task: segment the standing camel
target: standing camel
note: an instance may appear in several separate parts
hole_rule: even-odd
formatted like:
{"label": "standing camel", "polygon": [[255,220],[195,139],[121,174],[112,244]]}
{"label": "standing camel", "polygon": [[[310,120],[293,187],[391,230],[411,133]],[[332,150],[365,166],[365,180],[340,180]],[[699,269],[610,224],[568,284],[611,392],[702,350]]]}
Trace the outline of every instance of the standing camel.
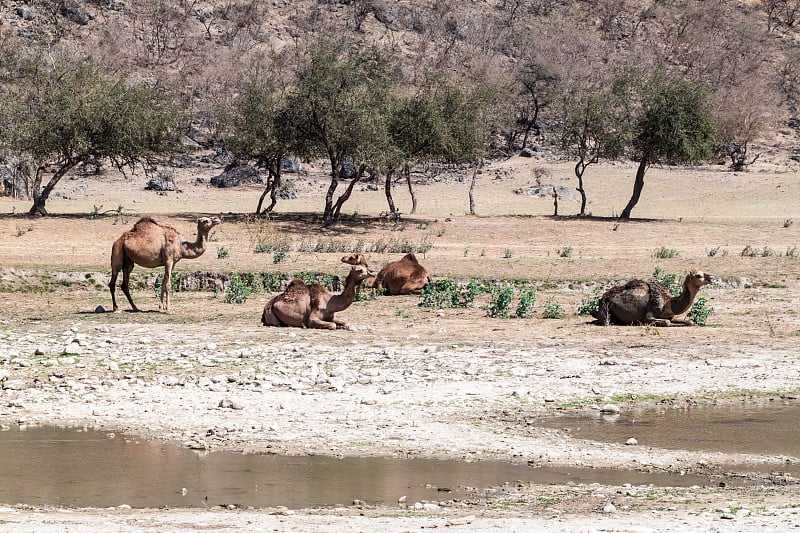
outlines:
{"label": "standing camel", "polygon": [[611,288],[600,298],[597,309],[592,314],[600,325],[620,324],[618,325],[646,324],[655,326],[694,325],[691,320],[678,320],[673,317],[684,313],[690,309],[701,287],[714,281],[712,276],[701,271],[691,270],[684,280],[682,292],[679,296],[673,296],[670,291],[659,283],[635,280]]}
{"label": "standing camel", "polygon": [[356,264],[351,266],[351,270],[346,279],[344,288],[340,294],[331,293],[323,285],[316,283],[310,285],[297,278],[291,281],[284,292],[274,297],[265,305],[262,315],[262,324],[266,326],[283,326],[302,327],[322,329],[347,329],[347,324],[343,321],[335,318],[334,314],[347,308],[352,304],[362,281],[371,276],[375,276],[375,272],[364,265]]}
{"label": "standing camel", "polygon": [[136,222],[132,228],[121,235],[113,244],[111,258],[112,271],[109,286],[111,293],[114,312],[119,311],[115,296],[116,282],[118,274],[122,270],[123,276],[121,287],[134,312],[139,310],[132,300],[129,290],[129,278],[135,264],[149,269],[164,266],[164,275],[161,288],[159,311],[169,312],[170,299],[169,290],[171,284],[171,273],[176,263],[181,259],[193,259],[202,255],[205,251],[210,230],[221,223],[221,218],[202,217],[197,220],[197,239],[193,242],[186,241],[174,227],[161,225],[148,216]]}

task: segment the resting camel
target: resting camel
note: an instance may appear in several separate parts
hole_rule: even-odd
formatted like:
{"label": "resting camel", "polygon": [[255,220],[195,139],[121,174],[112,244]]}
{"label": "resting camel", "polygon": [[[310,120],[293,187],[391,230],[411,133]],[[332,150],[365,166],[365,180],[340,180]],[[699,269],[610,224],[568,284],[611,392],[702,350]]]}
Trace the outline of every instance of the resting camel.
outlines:
{"label": "resting camel", "polygon": [[347,329],[347,325],[344,321],[334,318],[334,314],[347,308],[351,305],[362,282],[369,277],[376,274],[365,265],[353,264],[345,281],[344,288],[340,294],[333,294],[322,285],[317,283],[308,285],[302,280],[296,278],[291,281],[284,292],[274,297],[265,305],[262,315],[262,324],[266,326],[283,326],[302,327],[334,330],[338,328]]}
{"label": "resting camel", "polygon": [[[364,284],[369,288],[373,288],[381,292],[385,291],[389,295],[420,294],[422,289],[430,279],[427,270],[420,265],[413,253],[409,253],[399,260],[386,264],[379,272],[374,280],[369,280]],[[344,263],[366,265],[366,260],[362,254],[352,254],[341,259]]]}
{"label": "resting camel", "polygon": [[112,298],[113,311],[119,311],[115,296],[116,282],[118,274],[122,270],[123,276],[121,287],[134,312],[139,310],[132,300],[129,290],[129,278],[135,264],[149,269],[164,266],[164,275],[161,288],[159,309],[168,313],[170,301],[169,289],[171,285],[171,274],[174,266],[181,259],[193,259],[202,255],[205,251],[210,230],[221,223],[221,218],[200,217],[197,221],[197,239],[193,242],[187,242],[175,228],[161,225],[148,216],[136,222],[132,228],[121,235],[113,244],[111,258],[112,271],[109,286]]}
{"label": "resting camel", "polygon": [[682,325],[694,325],[691,320],[675,320],[674,316],[682,314],[689,310],[700,288],[714,281],[712,276],[701,271],[691,270],[685,279],[680,296],[672,296],[669,290],[658,283],[635,280],[614,287],[605,292],[599,300],[598,309],[592,313],[600,325],[617,324],[621,325],[640,324],[659,326]]}

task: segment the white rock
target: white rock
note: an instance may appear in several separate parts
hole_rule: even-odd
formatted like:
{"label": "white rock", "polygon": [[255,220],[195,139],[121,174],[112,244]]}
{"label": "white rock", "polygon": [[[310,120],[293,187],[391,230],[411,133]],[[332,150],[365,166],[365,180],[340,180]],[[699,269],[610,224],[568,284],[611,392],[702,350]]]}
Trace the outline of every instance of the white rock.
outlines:
{"label": "white rock", "polygon": [[610,502],[603,507],[603,512],[606,513],[612,513],[616,511],[616,507]]}
{"label": "white rock", "polygon": [[603,405],[600,409],[601,413],[605,413],[616,414],[620,413],[620,409],[617,405],[608,403],[610,404],[608,404]]}
{"label": "white rock", "polygon": [[637,439],[636,439],[632,437],[625,442],[625,444],[630,446],[635,445],[639,444],[638,443]]}

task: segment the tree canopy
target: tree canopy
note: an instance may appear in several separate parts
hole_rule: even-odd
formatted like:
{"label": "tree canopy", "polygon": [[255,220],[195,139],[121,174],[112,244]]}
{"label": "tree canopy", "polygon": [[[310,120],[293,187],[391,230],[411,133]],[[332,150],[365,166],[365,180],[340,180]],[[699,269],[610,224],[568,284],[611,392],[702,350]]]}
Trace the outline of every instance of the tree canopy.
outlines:
{"label": "tree canopy", "polygon": [[[1,132],[3,144],[8,151],[30,157],[35,162],[36,170],[32,188],[33,202],[30,214],[46,215],[46,201],[59,180],[76,165],[104,159],[119,168],[151,163],[159,155],[173,151],[177,148],[180,121],[177,109],[163,94],[122,74],[107,74],[100,67],[89,62],[76,64],[66,61],[51,63],[39,62],[23,73],[27,83],[18,83],[7,98],[3,114],[7,125]],[[52,175],[43,187],[42,182],[46,173]]]}

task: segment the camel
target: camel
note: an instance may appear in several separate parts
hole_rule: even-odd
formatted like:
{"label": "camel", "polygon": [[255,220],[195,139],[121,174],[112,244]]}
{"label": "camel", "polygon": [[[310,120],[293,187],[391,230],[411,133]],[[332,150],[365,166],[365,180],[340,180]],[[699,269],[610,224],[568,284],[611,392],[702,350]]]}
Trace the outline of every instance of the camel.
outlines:
{"label": "camel", "polygon": [[333,294],[321,284],[306,284],[303,280],[296,278],[290,282],[284,292],[274,297],[265,305],[262,315],[262,324],[266,326],[281,326],[302,327],[322,329],[349,329],[344,321],[335,318],[334,314],[347,308],[351,305],[362,282],[376,273],[363,264],[353,264],[345,281],[344,288],[340,294]]}
{"label": "camel", "polygon": [[673,317],[689,310],[700,288],[714,281],[712,276],[701,271],[691,270],[684,280],[682,292],[679,296],[673,296],[668,289],[658,283],[635,280],[613,287],[604,293],[599,301],[597,310],[592,313],[598,323],[604,325],[617,324],[621,325],[642,324],[664,327],[674,325],[695,325],[691,320],[678,320]]}
{"label": "camel", "polygon": [[[427,270],[421,266],[413,253],[409,253],[399,260],[389,263],[382,268],[373,280],[369,280],[365,283],[365,287],[377,289],[380,293],[384,291],[389,295],[420,294],[423,288],[430,280]],[[346,263],[367,265],[363,254],[353,254],[342,257],[341,261]]]}
{"label": "camel", "polygon": [[111,279],[109,285],[111,293],[114,312],[119,311],[115,296],[116,282],[118,274],[122,270],[123,276],[121,287],[134,312],[140,311],[133,301],[129,291],[129,278],[135,264],[149,269],[164,266],[164,275],[161,288],[159,311],[169,312],[170,299],[171,273],[176,263],[181,259],[193,259],[202,255],[205,251],[210,230],[222,222],[220,218],[202,217],[197,220],[197,239],[193,242],[187,242],[175,228],[162,225],[149,217],[144,217],[135,223],[132,229],[122,234],[113,244],[111,258]]}

